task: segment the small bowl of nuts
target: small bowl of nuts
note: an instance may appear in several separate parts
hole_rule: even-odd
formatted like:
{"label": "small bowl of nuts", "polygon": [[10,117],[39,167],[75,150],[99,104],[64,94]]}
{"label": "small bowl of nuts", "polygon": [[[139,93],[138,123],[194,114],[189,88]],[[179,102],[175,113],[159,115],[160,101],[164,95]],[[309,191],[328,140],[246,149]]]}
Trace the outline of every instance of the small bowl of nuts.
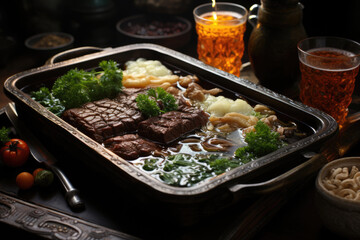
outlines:
{"label": "small bowl of nuts", "polygon": [[59,32],[47,32],[34,35],[26,39],[25,46],[33,52],[33,53],[38,55],[42,60],[50,57],[58,53],[69,49],[72,47],[74,40],[73,36],[67,33]]}
{"label": "small bowl of nuts", "polygon": [[325,226],[332,231],[340,235],[350,238],[360,238],[360,157],[348,157],[335,160],[325,165],[318,174],[316,181],[316,188],[317,192],[316,203],[319,214]]}

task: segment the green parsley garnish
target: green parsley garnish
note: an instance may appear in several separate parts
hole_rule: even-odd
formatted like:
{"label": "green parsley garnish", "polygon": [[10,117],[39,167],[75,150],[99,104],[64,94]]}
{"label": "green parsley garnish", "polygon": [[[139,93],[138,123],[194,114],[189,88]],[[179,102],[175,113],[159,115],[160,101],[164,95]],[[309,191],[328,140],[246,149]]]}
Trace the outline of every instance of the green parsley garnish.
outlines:
{"label": "green parsley garnish", "polygon": [[255,131],[249,133],[245,135],[245,140],[248,144],[247,146],[239,148],[235,151],[235,156],[242,159],[253,159],[261,157],[274,151],[286,145],[280,138],[280,134],[276,132],[271,131],[270,127],[268,126],[262,121],[258,121],[255,127]]}
{"label": "green parsley garnish", "polygon": [[9,135],[10,131],[10,129],[6,127],[3,126],[0,130],[0,141],[4,143],[10,141],[10,139],[8,135]]}
{"label": "green parsley garnish", "polygon": [[136,99],[138,109],[146,116],[149,117],[157,116],[163,113],[171,111],[174,111],[178,109],[178,105],[176,104],[176,100],[174,96],[167,92],[162,88],[158,87],[155,89],[152,88],[147,91],[147,94],[139,94]]}
{"label": "green parsley garnish", "polygon": [[45,106],[48,110],[57,115],[60,116],[65,109],[65,106],[61,103],[60,99],[56,98],[47,87],[41,87],[38,91],[32,92],[32,98],[39,102],[41,105]]}
{"label": "green parsley garnish", "polygon": [[112,98],[122,90],[122,71],[117,67],[117,63],[111,60],[99,62],[99,67],[103,70],[99,71],[87,71],[76,69],[70,69],[67,73],[56,80],[51,90],[45,87],[43,87],[38,91],[31,93],[32,98],[39,102],[55,114],[60,115],[66,109],[78,107],[87,102],[94,101],[107,97]]}

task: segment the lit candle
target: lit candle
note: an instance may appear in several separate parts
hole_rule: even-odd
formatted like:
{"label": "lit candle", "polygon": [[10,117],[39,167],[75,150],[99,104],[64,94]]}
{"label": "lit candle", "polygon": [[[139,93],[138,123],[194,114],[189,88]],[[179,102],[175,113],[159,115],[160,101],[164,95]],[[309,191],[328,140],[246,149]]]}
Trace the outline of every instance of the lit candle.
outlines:
{"label": "lit candle", "polygon": [[217,19],[216,8],[216,1],[214,0],[212,0],[212,6],[214,10],[212,13],[213,17],[213,18],[216,22]]}
{"label": "lit candle", "polygon": [[198,34],[198,45],[197,49],[200,60],[210,65],[238,76],[240,75],[240,69],[242,64],[241,60],[244,50],[243,36],[246,29],[247,11],[245,8],[239,5],[231,3],[217,3],[213,0],[211,4],[203,4],[194,9],[194,15],[196,22],[196,30]]}

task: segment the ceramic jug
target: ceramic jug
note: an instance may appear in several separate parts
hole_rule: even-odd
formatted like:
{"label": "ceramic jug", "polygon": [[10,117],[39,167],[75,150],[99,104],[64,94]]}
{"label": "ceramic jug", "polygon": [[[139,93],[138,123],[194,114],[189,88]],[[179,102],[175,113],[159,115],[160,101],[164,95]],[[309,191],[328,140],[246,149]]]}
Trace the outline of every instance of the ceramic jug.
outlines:
{"label": "ceramic jug", "polygon": [[306,37],[306,33],[302,23],[302,15],[303,5],[297,0],[261,0],[261,5],[253,5],[250,9],[249,22],[254,26],[249,38],[248,47],[249,58],[253,69],[256,76],[259,80],[260,84],[268,88],[281,93],[287,90],[295,87],[300,77],[299,66],[297,51],[297,43]]}

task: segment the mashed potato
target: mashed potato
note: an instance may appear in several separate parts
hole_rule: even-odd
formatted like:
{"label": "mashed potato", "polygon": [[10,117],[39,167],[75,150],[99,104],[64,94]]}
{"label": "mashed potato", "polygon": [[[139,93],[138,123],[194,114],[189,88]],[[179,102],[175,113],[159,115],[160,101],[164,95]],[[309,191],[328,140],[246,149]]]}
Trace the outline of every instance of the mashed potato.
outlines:
{"label": "mashed potato", "polygon": [[172,74],[171,70],[167,69],[160,61],[156,60],[147,60],[143,58],[140,58],[135,61],[130,61],[126,62],[125,67],[126,65],[126,70],[123,71],[124,75],[143,76],[154,76],[159,77],[161,76],[172,75]]}
{"label": "mashed potato", "polygon": [[249,115],[254,112],[254,110],[246,101],[239,99],[233,100],[222,96],[218,96],[216,97],[211,95],[207,95],[206,100],[200,103],[204,111],[208,112],[213,116],[219,117],[223,117],[225,114],[233,112],[238,113],[240,113],[244,115]]}
{"label": "mashed potato", "polygon": [[142,88],[149,87],[160,86],[164,86],[164,84],[168,84],[165,86],[169,86],[176,83],[180,77],[174,74],[159,61],[155,60],[148,60],[140,58],[135,61],[129,61],[125,63],[126,68],[123,72],[123,86],[126,87]]}

